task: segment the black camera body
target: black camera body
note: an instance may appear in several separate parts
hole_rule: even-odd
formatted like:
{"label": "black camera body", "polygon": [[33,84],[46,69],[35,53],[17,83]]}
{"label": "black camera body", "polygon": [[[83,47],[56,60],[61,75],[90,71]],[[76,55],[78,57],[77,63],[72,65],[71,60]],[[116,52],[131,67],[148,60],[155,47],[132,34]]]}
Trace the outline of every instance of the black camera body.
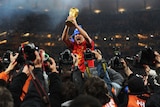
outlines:
{"label": "black camera body", "polygon": [[34,43],[28,43],[30,44],[25,44],[20,46],[19,49],[19,54],[23,56],[25,60],[30,61],[34,61],[36,58],[36,56],[34,52],[37,50],[38,51],[39,50],[38,47],[35,46]]}
{"label": "black camera body", "polygon": [[122,62],[120,61],[121,57],[117,56],[112,57],[108,62],[108,65],[111,66],[112,69],[118,70],[122,70],[124,68]]}
{"label": "black camera body", "polygon": [[68,49],[67,49],[61,53],[60,54],[59,61],[63,64],[73,64],[73,59],[71,55],[71,51]]}
{"label": "black camera body", "polygon": [[[2,59],[3,70],[4,69],[6,69],[9,65],[11,61],[10,57],[11,53],[14,57],[15,56],[15,52],[11,51],[12,50],[8,50],[3,54]],[[24,65],[25,60],[24,62],[24,58],[19,55],[18,56],[16,60],[18,64],[15,66],[15,69],[19,69],[20,68],[23,63]]]}
{"label": "black camera body", "polygon": [[155,61],[156,63],[155,59],[155,55],[154,52],[151,47],[145,47],[144,49],[139,51],[135,56],[130,57],[126,57],[126,59],[133,67],[138,68],[144,68],[143,65],[148,65],[154,67],[155,67]]}
{"label": "black camera body", "polygon": [[[26,61],[31,62],[35,60],[36,59],[35,52],[34,54],[35,50],[38,50],[38,46],[37,48],[33,43],[28,43],[30,44],[25,44],[20,46],[17,53],[19,53],[19,54],[16,60],[18,64],[17,63],[17,67],[18,65],[22,65],[26,63]],[[3,55],[2,59],[2,63],[7,66],[8,66],[11,61],[10,59],[10,55],[11,53],[14,57],[15,56],[15,52],[11,51],[12,50],[7,50]]]}
{"label": "black camera body", "polygon": [[96,58],[94,52],[93,54],[89,48],[88,47],[84,53],[84,56],[85,60],[91,60]]}
{"label": "black camera body", "polygon": [[7,50],[3,55],[2,58],[2,62],[3,64],[7,64],[7,66],[10,62],[10,54],[14,54],[13,53],[11,50]]}
{"label": "black camera body", "polygon": [[115,48],[114,51],[114,57],[113,57],[108,61],[108,65],[112,67],[111,68],[115,69],[116,70],[120,70],[124,69],[122,62],[119,60],[123,57],[121,57],[121,51],[120,53],[119,48]]}
{"label": "black camera body", "polygon": [[150,48],[146,48],[144,49],[139,51],[137,55],[136,53],[136,56],[134,58],[134,64],[132,64],[136,67],[142,67],[143,63],[144,64],[151,66],[154,66],[155,64],[155,55],[153,50],[151,49],[153,48],[148,47]]}
{"label": "black camera body", "polygon": [[[2,59],[2,63],[5,65],[9,65],[11,61],[10,58],[11,53],[14,57],[15,56],[15,52],[11,51],[12,50],[8,50],[3,54]],[[22,64],[20,63],[24,62],[24,58],[19,54],[16,60],[18,63],[18,64]]]}

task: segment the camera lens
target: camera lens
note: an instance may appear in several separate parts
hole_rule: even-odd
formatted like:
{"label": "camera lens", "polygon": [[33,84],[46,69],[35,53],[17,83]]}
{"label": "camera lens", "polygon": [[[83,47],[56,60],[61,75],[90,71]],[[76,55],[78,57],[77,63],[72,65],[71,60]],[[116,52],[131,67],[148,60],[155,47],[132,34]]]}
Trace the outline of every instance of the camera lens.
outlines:
{"label": "camera lens", "polygon": [[45,53],[44,54],[44,61],[50,60],[49,59],[49,55]]}

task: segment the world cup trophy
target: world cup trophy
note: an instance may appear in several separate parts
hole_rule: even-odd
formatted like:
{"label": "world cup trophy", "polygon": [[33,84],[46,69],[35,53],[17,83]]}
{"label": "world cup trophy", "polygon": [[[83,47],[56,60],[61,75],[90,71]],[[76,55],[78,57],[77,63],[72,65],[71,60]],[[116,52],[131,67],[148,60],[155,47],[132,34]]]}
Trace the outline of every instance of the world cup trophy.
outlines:
{"label": "world cup trophy", "polygon": [[[79,12],[78,8],[76,8],[72,7],[71,9],[70,7],[69,13],[69,17],[74,17],[76,19],[79,13]],[[74,26],[72,22],[72,20],[66,20],[65,24],[70,27]]]}

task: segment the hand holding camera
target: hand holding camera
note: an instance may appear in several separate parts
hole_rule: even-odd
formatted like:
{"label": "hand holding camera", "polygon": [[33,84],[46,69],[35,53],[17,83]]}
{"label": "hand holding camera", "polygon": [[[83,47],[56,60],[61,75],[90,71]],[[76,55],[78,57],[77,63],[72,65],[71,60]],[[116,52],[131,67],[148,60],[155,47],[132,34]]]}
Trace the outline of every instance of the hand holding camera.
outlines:
{"label": "hand holding camera", "polygon": [[129,67],[128,66],[126,62],[122,57],[120,60],[121,64],[122,63],[124,70],[125,74],[128,76],[133,73]]}
{"label": "hand holding camera", "polygon": [[64,50],[61,54],[60,52],[60,56],[59,59],[60,63],[68,65],[72,65],[73,63],[73,59],[71,53],[72,52],[68,49]]}
{"label": "hand holding camera", "polygon": [[96,58],[94,53],[93,53],[88,47],[84,53],[84,56],[85,60],[91,60]]}
{"label": "hand holding camera", "polygon": [[76,54],[71,53],[72,59],[73,57],[73,62],[74,66],[78,66],[78,55]]}
{"label": "hand holding camera", "polygon": [[154,51],[155,57],[155,62],[156,60],[155,65],[156,67],[160,67],[160,54],[156,51]]}
{"label": "hand holding camera", "polygon": [[54,59],[50,57],[50,59],[51,63],[49,63],[49,67],[52,73],[53,72],[59,73],[57,69],[55,60]]}
{"label": "hand holding camera", "polygon": [[95,54],[94,55],[97,60],[101,60],[102,58],[102,56],[100,52],[97,52],[100,50],[94,50],[91,52]]}
{"label": "hand holding camera", "polygon": [[30,71],[31,71],[35,68],[32,66],[25,65],[23,68],[22,72],[26,74],[28,77],[30,75]]}
{"label": "hand holding camera", "polygon": [[16,60],[18,56],[18,53],[17,53],[13,56],[14,55],[10,53],[10,60],[11,60],[9,65],[5,71],[7,75],[8,74],[9,74],[11,70],[13,70],[17,64]]}
{"label": "hand holding camera", "polygon": [[126,68],[128,67],[128,66],[126,62],[122,57],[120,60],[120,61],[125,69]]}
{"label": "hand holding camera", "polygon": [[33,61],[35,69],[36,68],[41,68],[42,66],[42,57],[41,59],[40,55],[38,51],[33,52],[35,53],[36,59]]}

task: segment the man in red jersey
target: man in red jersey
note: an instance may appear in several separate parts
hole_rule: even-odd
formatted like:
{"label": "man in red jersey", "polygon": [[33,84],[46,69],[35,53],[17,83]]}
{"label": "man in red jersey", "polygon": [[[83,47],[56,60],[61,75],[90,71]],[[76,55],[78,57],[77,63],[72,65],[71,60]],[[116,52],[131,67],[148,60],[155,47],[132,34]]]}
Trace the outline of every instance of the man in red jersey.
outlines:
{"label": "man in red jersey", "polygon": [[[78,25],[76,19],[72,17],[68,17],[67,20],[71,20],[75,28],[74,33],[72,35],[72,41],[70,38],[68,34],[70,27],[66,25],[65,26],[65,27],[62,34],[62,39],[65,43],[72,51],[72,53],[77,55],[78,59],[79,63],[78,61],[78,66],[81,71],[81,72],[85,72],[86,67],[85,62],[84,53],[88,47],[90,50],[94,50],[94,42],[89,36],[85,30],[83,29],[81,25]],[[88,67],[94,67],[94,60],[92,59],[90,60],[88,60],[86,61],[88,65]]]}

